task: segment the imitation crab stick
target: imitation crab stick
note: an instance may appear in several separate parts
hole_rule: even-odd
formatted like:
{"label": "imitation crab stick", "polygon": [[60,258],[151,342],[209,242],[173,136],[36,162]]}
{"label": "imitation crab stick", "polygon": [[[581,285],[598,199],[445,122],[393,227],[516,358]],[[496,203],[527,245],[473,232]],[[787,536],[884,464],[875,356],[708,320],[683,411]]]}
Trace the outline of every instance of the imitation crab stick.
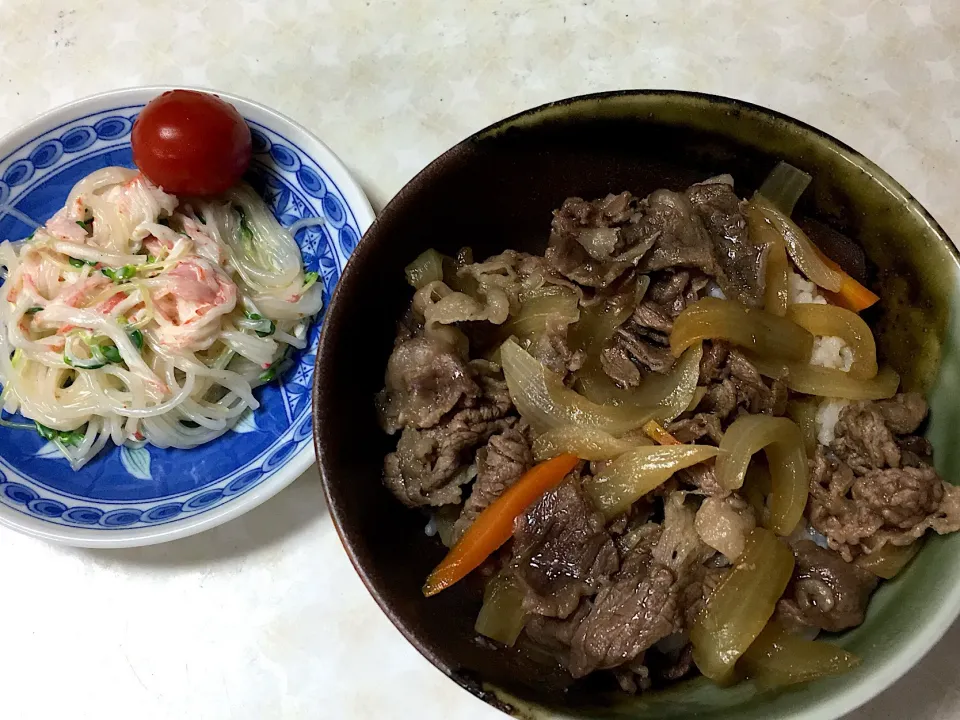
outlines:
{"label": "imitation crab stick", "polygon": [[579,459],[571,454],[564,454],[534,466],[479,515],[462,537],[430,575],[423,587],[423,594],[428,597],[434,595],[456,583],[478,567],[512,536],[514,520],[545,492],[557,486],[576,465]]}

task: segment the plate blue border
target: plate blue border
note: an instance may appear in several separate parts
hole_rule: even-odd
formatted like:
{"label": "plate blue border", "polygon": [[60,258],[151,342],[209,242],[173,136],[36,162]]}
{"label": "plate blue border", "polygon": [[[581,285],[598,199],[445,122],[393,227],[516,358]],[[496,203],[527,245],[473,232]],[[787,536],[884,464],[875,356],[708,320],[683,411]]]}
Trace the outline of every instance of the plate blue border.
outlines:
{"label": "plate blue border", "polygon": [[[148,525],[152,527],[181,522],[186,511],[193,517],[218,508],[262,484],[289,458],[309,444],[312,437],[311,405],[308,401],[284,433],[246,465],[190,491],[154,497],[142,502],[95,500],[52,488],[37,480],[26,479],[34,488],[17,481],[24,478],[23,473],[0,455],[0,503],[24,515],[56,526],[102,530],[124,530]],[[248,118],[251,128],[267,133],[289,148],[294,149],[320,171],[327,188],[331,189],[347,215],[339,227],[349,227],[353,233],[353,247],[344,248],[331,233],[329,245],[334,262],[335,279],[339,277],[350,254],[362,235],[356,212],[333,177],[296,142],[265,124]],[[85,114],[54,126],[20,145],[0,160],[0,164],[7,166],[23,151],[46,142],[51,134],[101,116],[114,116],[132,111],[139,111],[144,105],[139,103],[119,106]],[[129,147],[129,141],[98,146],[94,151],[61,164],[53,163],[49,170],[58,172],[80,161]],[[14,192],[4,183],[1,189],[10,191],[0,212],[0,218],[7,213],[7,207],[13,205],[42,184],[41,178]],[[286,181],[287,189],[312,213],[319,214],[298,184]],[[302,357],[310,360],[306,386],[311,385],[313,360],[320,328],[314,325],[311,346]],[[168,519],[161,514],[148,514],[172,505],[175,498],[183,509]],[[283,183],[285,178],[267,165],[261,169]],[[60,500],[68,498],[87,504],[69,507]],[[56,497],[42,497],[35,491],[41,487]],[[90,520],[96,512],[101,514],[96,521]],[[332,294],[332,286],[327,288],[327,295]],[[103,512],[104,505],[110,507],[109,511]]]}

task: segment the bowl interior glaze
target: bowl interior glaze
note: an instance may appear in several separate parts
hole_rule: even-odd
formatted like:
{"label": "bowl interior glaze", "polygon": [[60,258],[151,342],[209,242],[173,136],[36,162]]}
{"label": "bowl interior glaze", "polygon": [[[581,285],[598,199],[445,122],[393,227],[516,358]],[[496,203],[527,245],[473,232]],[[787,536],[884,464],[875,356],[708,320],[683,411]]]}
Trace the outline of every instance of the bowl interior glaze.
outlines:
{"label": "bowl interior glaze", "polygon": [[721,690],[700,679],[683,683],[668,691],[631,698],[604,696],[590,691],[562,693],[563,675],[546,672],[518,653],[496,650],[476,638],[472,628],[480,602],[479,587],[467,581],[427,601],[419,591],[424,578],[445,552],[439,542],[424,535],[425,517],[398,504],[380,483],[382,458],[394,444],[377,427],[372,397],[380,389],[397,322],[411,296],[402,268],[427,247],[451,254],[470,245],[479,259],[507,248],[543,252],[553,210],[572,194],[588,198],[628,190],[641,197],[659,187],[680,188],[714,174],[732,172],[739,195],[748,197],[778,160],[787,160],[815,177],[796,212],[842,231],[862,245],[875,269],[874,281],[883,303],[873,319],[881,356],[903,374],[904,387],[926,391],[934,406],[928,436],[935,445],[938,470],[955,482],[960,461],[950,439],[958,411],[945,398],[960,376],[951,311],[960,275],[957,252],[935,222],[903,188],[859,153],[810,127],[769,110],[723,98],[676,92],[622,92],[582,97],[547,105],[502,121],[455,146],[420,173],[391,201],[361,242],[345,270],[330,307],[319,350],[314,395],[316,442],[330,509],[351,559],[384,612],[422,653],[456,681],[501,708],[523,717],[679,718],[834,718],[856,707],[892,683],[928,650],[960,612],[960,536],[932,538],[910,567],[876,593],[864,625],[835,639],[864,659],[861,667],[848,675],[786,690],[761,693],[749,684]]}

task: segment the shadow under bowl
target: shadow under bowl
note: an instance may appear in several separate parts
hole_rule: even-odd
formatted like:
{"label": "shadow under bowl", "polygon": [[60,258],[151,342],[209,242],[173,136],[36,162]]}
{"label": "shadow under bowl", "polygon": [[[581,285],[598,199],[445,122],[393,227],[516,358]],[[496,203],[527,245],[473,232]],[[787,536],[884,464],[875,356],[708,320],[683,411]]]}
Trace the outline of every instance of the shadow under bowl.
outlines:
{"label": "shadow under bowl", "polygon": [[902,374],[905,388],[926,391],[933,407],[928,436],[935,446],[938,470],[953,482],[960,474],[960,458],[951,437],[959,411],[946,398],[960,381],[960,365],[951,311],[960,277],[957,251],[928,213],[893,179],[851,148],[802,123],[766,109],[725,98],[678,92],[625,91],[574,98],[527,111],[483,130],[440,156],[401,190],[367,232],[345,270],[330,306],[318,353],[314,388],[315,442],[331,513],[351,560],[384,612],[425,656],[457,682],[499,708],[523,717],[686,718],[836,718],[870,699],[901,676],[936,642],[960,611],[960,535],[931,538],[916,560],[895,581],[884,584],[873,598],[865,624],[835,640],[863,658],[861,667],[845,676],[778,691],[761,692],[748,683],[722,690],[701,679],[633,698],[599,693],[585,685],[562,691],[570,678],[545,670],[520,652],[500,649],[477,638],[472,627],[481,602],[480,587],[467,581],[427,601],[419,589],[446,549],[424,534],[425,516],[402,507],[381,484],[382,459],[396,444],[377,425],[372,398],[380,390],[397,323],[412,296],[402,268],[429,246],[450,254],[468,245],[480,259],[508,248],[541,253],[546,244],[552,212],[569,196],[596,197],[627,190],[641,197],[659,187],[680,188],[718,173],[732,173],[740,196],[749,196],[778,160],[784,160],[812,174],[814,181],[796,210],[860,242],[874,270],[871,284],[883,298],[872,318],[881,357]]}

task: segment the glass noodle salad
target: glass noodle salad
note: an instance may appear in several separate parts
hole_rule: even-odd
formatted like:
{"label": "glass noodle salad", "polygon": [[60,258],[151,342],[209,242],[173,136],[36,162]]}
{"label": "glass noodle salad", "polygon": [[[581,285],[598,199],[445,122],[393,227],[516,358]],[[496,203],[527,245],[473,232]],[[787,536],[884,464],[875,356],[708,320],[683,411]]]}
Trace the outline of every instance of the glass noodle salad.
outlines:
{"label": "glass noodle salad", "polygon": [[[5,413],[19,413],[46,438],[53,441],[77,471],[110,442],[138,446],[147,443],[163,448],[192,448],[215,439],[232,427],[246,410],[260,407],[253,390],[283,372],[289,348],[305,348],[309,322],[322,306],[322,286],[316,273],[305,273],[298,245],[252,188],[240,183],[215,196],[179,198],[160,188],[138,170],[110,166],[90,174],[74,186],[64,207],[26,239],[0,242],[0,266],[5,267],[0,304],[0,404]],[[4,424],[34,427],[4,419]]]}

